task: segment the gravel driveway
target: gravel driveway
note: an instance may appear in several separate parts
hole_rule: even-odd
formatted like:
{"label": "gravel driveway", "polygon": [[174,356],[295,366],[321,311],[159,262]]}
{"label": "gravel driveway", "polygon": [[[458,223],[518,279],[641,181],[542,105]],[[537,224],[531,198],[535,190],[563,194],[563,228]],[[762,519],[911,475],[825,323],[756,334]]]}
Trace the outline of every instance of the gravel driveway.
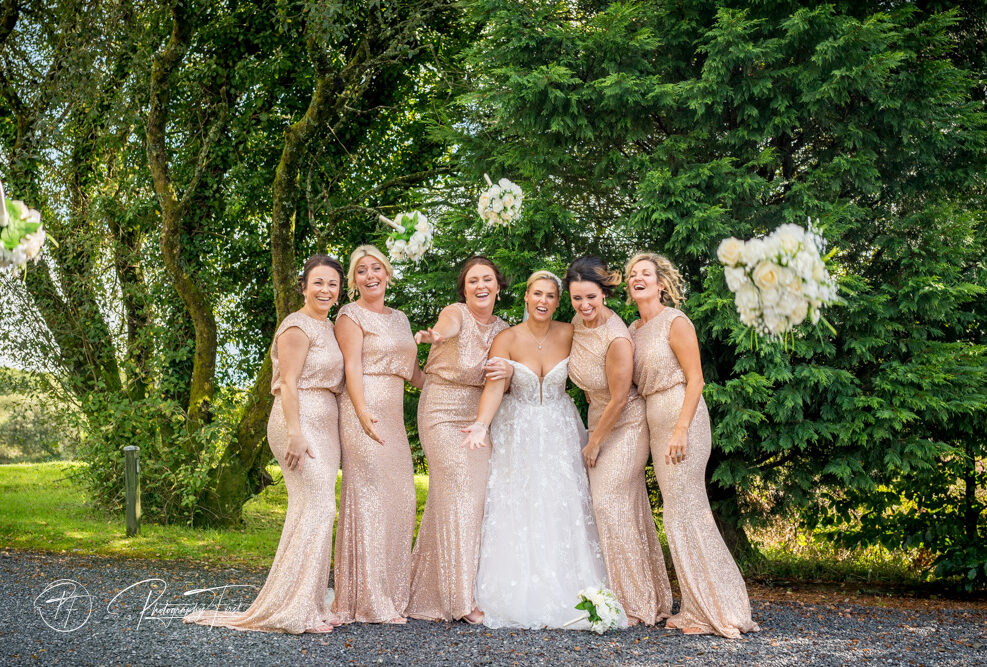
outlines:
{"label": "gravel driveway", "polygon": [[706,636],[687,636],[649,626],[601,636],[575,631],[493,631],[460,623],[432,623],[412,620],[405,626],[348,625],[328,635],[293,636],[188,626],[174,619],[192,605],[246,606],[263,581],[264,573],[231,569],[194,569],[186,563],[128,560],[9,551],[0,555],[0,664],[65,664],[207,665],[348,664],[524,665],[529,664],[740,664],[789,665],[861,663],[987,665],[987,612],[973,608],[932,611],[863,606],[842,603],[814,604],[752,600],[754,617],[764,631],[735,640]]}

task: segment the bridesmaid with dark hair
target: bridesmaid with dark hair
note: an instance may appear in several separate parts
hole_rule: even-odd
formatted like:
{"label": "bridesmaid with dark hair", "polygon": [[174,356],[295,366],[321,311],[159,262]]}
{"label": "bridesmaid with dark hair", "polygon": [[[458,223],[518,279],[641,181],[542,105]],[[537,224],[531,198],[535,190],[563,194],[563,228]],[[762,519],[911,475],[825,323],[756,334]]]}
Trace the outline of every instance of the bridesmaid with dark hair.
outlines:
{"label": "bridesmaid with dark hair", "polygon": [[267,432],[269,445],[282,470],[288,496],[287,512],[280,542],[266,582],[252,605],[243,614],[203,610],[186,616],[184,622],[236,629],[293,633],[332,631],[333,625],[326,597],[332,550],[332,529],[336,514],[335,489],[340,453],[337,395],[344,387],[343,359],[328,312],[337,301],[343,281],[343,268],[337,260],[326,255],[313,255],[305,264],[298,286],[305,299],[302,309],[288,315],[277,329],[271,349],[273,402]]}
{"label": "bridesmaid with dark hair", "polygon": [[633,385],[633,345],[627,328],[619,316],[606,306],[606,299],[621,281],[620,272],[609,270],[600,258],[588,256],[575,260],[569,267],[563,280],[576,313],[573,319],[574,329],[569,367],[570,379],[584,391],[589,402],[588,426],[589,440],[582,452],[587,466],[594,512],[610,586],[625,610],[629,624],[643,623],[652,626],[671,614],[672,598],[668,577],[646,488],[645,469],[650,451],[645,403]]}
{"label": "bridesmaid with dark hair", "polygon": [[340,398],[340,424],[343,476],[335,551],[335,596],[332,608],[338,622],[405,623],[411,571],[411,551],[416,512],[413,463],[405,426],[403,401],[405,381],[421,389],[425,378],[417,362],[417,349],[408,318],[402,311],[385,306],[386,287],[394,280],[392,266],[377,247],[362,244],[350,256],[348,280],[350,295],[360,297],[341,308],[336,321],[336,333],[345,363],[346,391]]}
{"label": "bridesmaid with dark hair", "polygon": [[486,378],[503,379],[509,376],[508,364],[502,360],[486,361],[494,337],[509,325],[492,313],[500,292],[508,283],[494,262],[484,257],[475,256],[465,262],[459,274],[457,289],[460,301],[443,308],[434,327],[416,333],[416,342],[432,345],[424,371],[426,378],[418,409],[419,432],[429,471],[429,492],[412,557],[411,594],[407,614],[414,618],[445,621],[463,619],[470,623],[480,623],[482,615],[475,602],[474,585],[479,557],[480,536],[490,455],[490,448],[470,449],[462,447],[462,430],[473,423]]}
{"label": "bridesmaid with dark hair", "polygon": [[701,393],[704,385],[698,340],[692,323],[677,306],[682,298],[682,278],[668,259],[655,253],[640,253],[631,258],[626,267],[629,298],[636,305],[641,318],[629,326],[635,344],[634,381],[646,399],[653,465],[663,499],[664,526],[682,596],[681,611],[667,620],[666,628],[677,628],[688,634],[712,633],[735,639],[742,633],[760,630],[753,620],[745,583],[715,524],[705,488],[705,470],[711,450],[711,427],[707,407]]}

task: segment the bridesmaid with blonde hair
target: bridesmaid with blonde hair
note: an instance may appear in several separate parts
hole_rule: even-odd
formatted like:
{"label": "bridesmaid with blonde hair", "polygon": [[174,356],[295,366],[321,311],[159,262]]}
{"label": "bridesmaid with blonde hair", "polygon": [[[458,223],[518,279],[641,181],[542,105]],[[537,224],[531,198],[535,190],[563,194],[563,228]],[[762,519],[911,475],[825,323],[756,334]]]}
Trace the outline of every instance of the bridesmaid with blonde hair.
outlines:
{"label": "bridesmaid with blonde hair", "polygon": [[306,632],[331,632],[333,624],[325,596],[330,572],[332,529],[335,516],[335,487],[340,458],[337,394],[343,390],[343,358],[327,314],[339,297],[344,272],[338,260],[326,255],[314,255],[306,262],[298,284],[305,301],[301,309],[286,316],[277,329],[271,348],[273,401],[267,431],[269,446],[281,467],[288,496],[287,512],[281,538],[266,582],[252,605],[243,614],[202,610],[185,617],[184,622],[243,630],[274,631],[296,634]]}
{"label": "bridesmaid with blonde hair", "polygon": [[421,389],[425,378],[417,363],[417,348],[406,314],[385,305],[386,288],[393,280],[393,269],[383,253],[372,245],[361,245],[351,254],[348,272],[349,293],[360,298],[342,307],[336,320],[336,334],[344,359],[347,390],[340,398],[339,415],[341,436],[343,476],[335,550],[335,596],[332,607],[337,622],[404,623],[409,596],[412,539],[416,513],[413,462],[405,427],[403,402],[405,381]]}
{"label": "bridesmaid with blonde hair", "polygon": [[582,452],[588,471],[593,508],[610,585],[625,611],[631,625],[639,623],[654,625],[671,614],[672,594],[645,482],[645,469],[650,451],[645,401],[639,396],[632,382],[634,370],[633,345],[627,328],[619,316],[606,306],[606,299],[621,281],[619,270],[611,272],[599,258],[587,256],[575,260],[569,267],[563,280],[575,311],[569,377],[584,391],[589,402],[588,422],[589,438]]}
{"label": "bridesmaid with blonde hair", "polygon": [[509,325],[492,313],[500,292],[508,283],[494,262],[485,257],[475,256],[465,262],[459,274],[457,289],[460,301],[443,308],[434,327],[416,334],[416,342],[432,344],[424,371],[426,379],[418,406],[418,425],[422,446],[428,461],[429,492],[412,557],[411,593],[407,616],[428,620],[463,620],[478,624],[483,616],[475,602],[474,585],[479,557],[480,535],[486,491],[490,453],[489,448],[471,449],[462,447],[462,430],[473,423],[486,379],[503,379],[510,374],[505,360],[486,361],[494,337]]}
{"label": "bridesmaid with blonde hair", "polygon": [[634,382],[646,400],[652,458],[664,505],[664,526],[682,596],[681,611],[667,620],[666,628],[677,628],[688,634],[716,634],[731,638],[760,629],[752,619],[747,589],[741,574],[715,525],[705,488],[705,470],[711,450],[711,430],[708,410],[701,393],[704,385],[698,341],[692,322],[676,306],[682,301],[682,277],[668,259],[656,253],[638,253],[626,263],[628,303],[636,303],[640,318],[629,326],[634,345]]}

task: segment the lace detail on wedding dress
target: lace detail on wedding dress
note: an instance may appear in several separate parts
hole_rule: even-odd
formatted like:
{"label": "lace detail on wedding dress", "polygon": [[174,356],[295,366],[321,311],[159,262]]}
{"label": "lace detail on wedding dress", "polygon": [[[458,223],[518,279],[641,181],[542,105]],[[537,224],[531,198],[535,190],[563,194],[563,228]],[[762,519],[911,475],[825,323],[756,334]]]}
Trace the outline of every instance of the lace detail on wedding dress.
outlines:
{"label": "lace detail on wedding dress", "polygon": [[[489,627],[556,628],[578,616],[578,594],[583,588],[607,583],[581,452],[587,434],[572,400],[565,391],[569,359],[563,359],[542,378],[521,363],[510,361],[515,370],[511,386],[491,424],[492,450],[475,597]],[[581,623],[568,627],[583,628],[587,625]]]}

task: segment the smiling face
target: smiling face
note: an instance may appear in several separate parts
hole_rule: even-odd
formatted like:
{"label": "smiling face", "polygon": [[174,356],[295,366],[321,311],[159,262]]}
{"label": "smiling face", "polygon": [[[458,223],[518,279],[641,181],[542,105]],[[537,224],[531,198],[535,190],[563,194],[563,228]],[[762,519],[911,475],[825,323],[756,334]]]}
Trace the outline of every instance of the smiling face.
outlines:
{"label": "smiling face", "polygon": [[309,272],[306,283],[302,293],[307,307],[324,316],[337,301],[341,289],[342,277],[333,267],[322,265],[313,267]]}
{"label": "smiling face", "polygon": [[581,317],[584,323],[594,322],[601,314],[605,306],[605,296],[600,286],[591,281],[574,281],[569,284],[570,301],[574,309]]}
{"label": "smiling face", "polygon": [[552,279],[540,279],[533,282],[530,287],[526,290],[524,299],[530,318],[537,321],[546,321],[551,319],[559,304],[559,292],[557,284]]}
{"label": "smiling face", "polygon": [[362,298],[369,299],[382,298],[385,292],[388,279],[388,274],[384,265],[376,258],[371,255],[366,255],[357,262],[354,275],[356,285]]}
{"label": "smiling face", "polygon": [[463,289],[467,305],[473,312],[492,311],[499,290],[499,286],[496,274],[492,268],[484,264],[475,264],[466,274]]}
{"label": "smiling face", "polygon": [[656,267],[650,260],[640,260],[633,265],[628,273],[627,280],[628,291],[632,299],[637,303],[646,302],[652,299],[660,299],[661,293],[664,289],[664,285],[658,278]]}

